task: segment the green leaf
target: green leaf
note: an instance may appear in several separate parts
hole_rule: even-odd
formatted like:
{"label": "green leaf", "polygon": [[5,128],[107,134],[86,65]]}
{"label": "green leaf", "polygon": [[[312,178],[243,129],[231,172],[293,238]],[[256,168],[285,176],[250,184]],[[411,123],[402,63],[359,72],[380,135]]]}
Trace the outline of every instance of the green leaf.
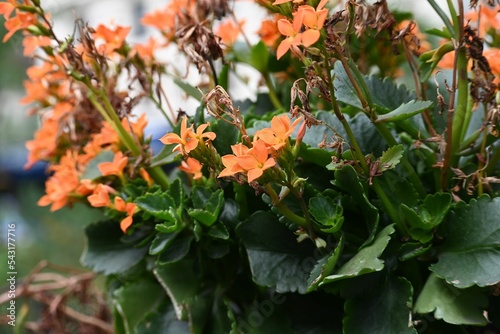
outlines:
{"label": "green leaf", "polygon": [[197,295],[202,283],[198,276],[198,273],[195,260],[185,258],[178,262],[166,264],[161,264],[156,267],[153,272],[157,279],[165,290],[172,302],[178,320],[187,320],[187,311],[188,303]]}
{"label": "green leaf", "polygon": [[419,242],[410,242],[403,244],[400,248],[398,253],[398,257],[400,261],[406,261],[415,258],[424,254],[431,248],[432,244],[422,244]]}
{"label": "green leaf", "polygon": [[184,195],[185,195],[183,186],[180,179],[176,178],[170,185],[168,189],[168,193],[173,200],[174,204],[177,209],[177,211],[182,211],[183,204],[184,200]]}
{"label": "green leaf", "polygon": [[400,161],[403,156],[404,151],[404,147],[400,144],[401,145],[396,145],[389,148],[387,151],[383,152],[381,158],[380,156],[379,164],[377,172],[381,173],[387,170],[395,168],[395,167]]}
{"label": "green leaf", "polygon": [[161,166],[168,164],[170,164],[181,159],[182,156],[177,152],[172,152],[173,148],[177,145],[173,144],[169,144],[171,145],[167,145],[163,146],[159,153],[152,158],[150,167],[154,167]]}
{"label": "green leaf", "polygon": [[432,273],[428,278],[415,304],[414,311],[422,314],[434,312],[435,319],[441,319],[448,323],[458,325],[468,325],[485,326],[488,322],[483,313],[488,303],[488,301],[483,291],[476,287],[465,289],[459,289],[447,283]]}
{"label": "green leaf", "polygon": [[193,241],[194,237],[193,235],[186,235],[184,236],[180,236],[167,244],[163,251],[158,258],[158,262],[161,264],[171,263],[179,261],[187,255],[190,249],[192,241]]}
{"label": "green leaf", "polygon": [[343,212],[343,207],[336,204],[331,200],[325,197],[314,197],[309,200],[309,211],[314,217],[323,227],[321,231],[328,233],[333,233],[337,232],[341,228],[344,221]]}
{"label": "green leaf", "polygon": [[423,203],[418,207],[416,211],[403,204],[400,205],[401,214],[410,227],[410,234],[414,240],[417,240],[423,243],[429,242],[432,238],[433,235],[432,230],[441,224],[451,206],[452,199],[450,193],[436,193],[427,195]]}
{"label": "green leaf", "polygon": [[[420,78],[421,82],[426,82],[430,77],[434,71],[434,70],[444,55],[454,50],[453,44],[451,41],[441,45],[436,49],[431,50],[422,54],[421,54],[419,58],[421,62],[420,66],[421,76]],[[433,31],[441,32],[437,29]]]}
{"label": "green leaf", "polygon": [[107,162],[112,162],[114,158],[114,154],[115,153],[110,150],[103,150],[103,151],[90,161],[85,169],[85,171],[81,178],[82,179],[86,179],[93,180],[97,178],[102,176],[101,172],[99,171],[98,166],[100,163]]}
{"label": "green leaf", "polygon": [[356,172],[352,166],[346,165],[340,170],[335,170],[335,180],[333,184],[339,187],[344,191],[352,196],[354,200],[361,209],[362,212],[365,217],[367,227],[368,227],[370,234],[366,243],[372,242],[378,225],[379,215],[377,208],[371,204],[368,198]]}
{"label": "green leaf", "polygon": [[211,129],[216,135],[216,139],[212,143],[216,149],[218,153],[222,156],[228,154],[232,154],[231,146],[238,142],[240,134],[238,130],[234,125],[226,123],[225,121],[219,120],[218,121],[211,123]]}
{"label": "green leaf", "polygon": [[176,207],[176,203],[168,193],[160,191],[153,193],[148,193],[142,196],[135,199],[134,202],[139,208],[157,218],[169,222],[175,222],[176,220],[170,209]]}
{"label": "green leaf", "polygon": [[[414,94],[409,91],[404,85],[398,86],[388,78],[382,79],[375,75],[370,76],[365,76],[364,78],[372,97],[374,104],[387,110],[394,110],[410,100],[414,99]],[[361,110],[363,109],[357,94],[341,62],[336,62],[334,68],[335,79],[334,83],[336,91],[336,98],[340,101],[346,104]]]}
{"label": "green leaf", "polygon": [[272,288],[279,292],[294,292],[305,293],[308,286],[307,282],[311,268],[307,266],[313,261],[320,260],[312,257],[313,251],[313,247],[311,242],[298,243],[295,238],[293,233],[282,224],[278,220],[276,216],[268,212],[259,211],[254,213],[249,219],[243,222],[237,227],[236,231],[238,235],[242,240],[245,246],[253,279],[259,285]]}
{"label": "green leaf", "polygon": [[399,107],[388,113],[383,114],[378,116],[375,122],[388,122],[399,121],[404,120],[413,116],[420,113],[432,105],[432,101],[419,101],[413,100],[399,106]]}
{"label": "green leaf", "polygon": [[439,277],[443,278],[449,283],[459,288],[469,287],[475,284],[482,287],[497,284],[500,280],[500,198],[491,199],[485,195],[473,200],[468,205],[461,203],[448,214],[444,223],[446,231],[444,243],[442,247],[436,264],[431,265],[430,269]]}
{"label": "green leaf", "polygon": [[138,333],[136,327],[145,317],[148,313],[156,309],[158,306],[166,297],[165,293],[159,284],[155,280],[148,277],[141,276],[114,291],[113,292],[113,304],[119,316],[115,320],[115,322],[120,321],[126,334]]}
{"label": "green leaf", "polygon": [[229,239],[229,233],[226,227],[222,224],[215,224],[210,227],[207,233],[210,236],[214,238],[219,239],[225,240]]}
{"label": "green leaf", "polygon": [[186,334],[190,334],[189,326],[187,322],[179,321],[176,317],[174,309],[171,303],[164,303],[156,312],[148,314],[148,315],[137,327],[137,334],[165,333]]}
{"label": "green leaf", "polygon": [[214,192],[202,187],[195,186],[192,190],[192,197],[193,201],[194,209],[189,209],[188,214],[204,225],[209,226],[216,222],[221,209],[224,203],[223,191],[219,189]]}
{"label": "green leaf", "polygon": [[183,80],[175,78],[174,83],[182,89],[188,95],[194,98],[199,101],[201,100],[203,96],[201,92],[195,87],[194,87]]}
{"label": "green leaf", "polygon": [[268,67],[269,51],[267,46],[260,40],[255,46],[253,46],[250,52],[250,57],[249,64],[257,70],[262,73],[266,73],[268,71]]}
{"label": "green leaf", "polygon": [[149,252],[150,255],[157,255],[164,251],[165,248],[170,245],[177,235],[179,233],[158,233],[154,239],[153,240],[150,247]]}
{"label": "green leaf", "polygon": [[381,270],[384,268],[384,261],[378,258],[385,249],[391,238],[390,235],[395,231],[392,225],[388,225],[379,233],[372,244],[362,249],[347,262],[343,266],[339,268],[335,274],[327,276],[320,285],[326,284],[348,278],[354,277]]}
{"label": "green leaf", "polygon": [[114,220],[103,221],[87,226],[85,230],[86,238],[86,245],[82,255],[81,261],[83,265],[97,272],[100,272],[106,275],[121,273],[126,271],[143,259],[148,250],[148,247],[137,248],[132,244],[125,244],[120,240],[124,235],[119,226],[119,222]]}
{"label": "green leaf", "polygon": [[325,256],[319,260],[311,272],[307,282],[309,286],[307,292],[315,291],[319,285],[327,275],[329,275],[333,270],[338,261],[338,260],[343,248],[344,240],[342,236],[337,245],[337,246],[331,254]]}
{"label": "green leaf", "polygon": [[370,290],[370,291],[347,300],[345,304],[344,333],[356,333],[385,334],[387,333],[416,334],[417,332],[410,322],[413,289],[411,285],[405,278],[390,276],[380,282],[378,288]]}

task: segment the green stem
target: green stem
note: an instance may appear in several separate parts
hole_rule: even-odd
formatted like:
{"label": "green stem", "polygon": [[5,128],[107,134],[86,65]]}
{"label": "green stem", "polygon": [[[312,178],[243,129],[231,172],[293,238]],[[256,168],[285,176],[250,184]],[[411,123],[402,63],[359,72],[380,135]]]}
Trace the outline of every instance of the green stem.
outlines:
{"label": "green stem", "polygon": [[[101,105],[95,96],[94,90],[92,89],[88,96],[89,100],[100,113],[106,121],[108,121],[114,128],[117,132],[120,138],[127,148],[131,151],[134,156],[139,156],[142,152],[136,144],[133,139],[123,126],[116,113],[107,99],[107,98],[103,101],[108,110]],[[168,178],[160,167],[150,167],[146,169],[150,176],[164,189],[168,188],[169,182]]]}
{"label": "green stem", "polygon": [[457,154],[460,148],[460,144],[462,143],[463,135],[466,131],[464,127],[466,124],[465,120],[467,112],[468,100],[469,93],[468,92],[467,59],[465,46],[461,46],[458,51],[457,66],[457,76],[458,82],[457,91],[457,100],[453,118],[452,141],[452,157],[451,166],[453,167],[457,165],[459,156]]}
{"label": "green stem", "polygon": [[287,219],[296,224],[308,230],[308,225],[306,219],[297,215],[288,208],[284,202],[280,201],[276,193],[270,184],[268,183],[265,187],[268,195],[270,196],[272,203]]}
{"label": "green stem", "polygon": [[378,179],[374,178],[372,182],[372,186],[381,202],[385,212],[388,214],[392,222],[396,223],[396,227],[401,234],[405,236],[409,234],[408,229],[399,216],[398,212],[389,198],[387,193],[383,190],[380,184]]}
{"label": "green stem", "polygon": [[270,100],[273,105],[275,109],[284,109],[284,108],[277,96],[275,89],[270,77],[269,73],[262,73],[262,75],[264,79],[269,92],[268,92]]}
{"label": "green stem", "polygon": [[329,86],[330,94],[331,98],[332,108],[337,118],[338,118],[347,134],[350,142],[354,149],[354,154],[361,165],[364,173],[368,176],[369,174],[369,169],[365,158],[362,152],[358,142],[350,126],[341,111],[335,97],[335,90],[332,78],[330,74],[332,70],[330,64],[327,57],[325,57],[325,65],[327,69],[328,75],[327,77]]}
{"label": "green stem", "polygon": [[155,166],[157,167],[149,167],[145,169],[148,173],[159,186],[163,189],[168,189],[170,182],[168,177],[165,173],[161,168],[160,166]]}
{"label": "green stem", "polygon": [[428,0],[429,4],[430,4],[441,19],[452,37],[453,39],[455,36],[455,32],[451,23],[447,15],[446,14],[439,6],[435,1],[436,0]]}
{"label": "green stem", "polygon": [[299,202],[304,216],[307,224],[307,227],[309,236],[312,240],[316,239],[316,234],[313,225],[313,223],[310,217],[309,210],[306,203],[305,202],[303,196],[290,184],[288,187]]}
{"label": "green stem", "polygon": [[[365,113],[371,116],[371,108],[372,104],[370,94],[365,82],[361,74],[354,63],[353,61],[349,62],[345,57],[339,45],[335,44],[335,48],[336,54],[338,58],[341,62],[352,85],[357,94],[362,106]],[[354,71],[351,70],[351,66],[352,67]],[[328,70],[331,72],[331,69]],[[360,84],[362,85],[360,88]]]}

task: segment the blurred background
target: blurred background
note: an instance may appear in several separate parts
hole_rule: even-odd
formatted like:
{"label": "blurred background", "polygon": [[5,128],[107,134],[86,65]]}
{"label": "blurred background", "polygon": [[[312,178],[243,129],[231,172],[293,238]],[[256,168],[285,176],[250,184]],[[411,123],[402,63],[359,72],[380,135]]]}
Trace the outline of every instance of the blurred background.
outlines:
{"label": "blurred background", "polygon": [[[72,209],[67,208],[51,213],[48,207],[39,207],[35,204],[44,193],[45,171],[46,165],[39,163],[29,170],[24,169],[27,153],[24,142],[31,139],[37,126],[37,117],[27,117],[28,106],[19,104],[19,100],[23,97],[23,81],[26,77],[25,71],[32,61],[23,57],[22,38],[18,33],[6,43],[0,43],[0,249],[0,270],[1,274],[0,293],[4,291],[6,285],[3,274],[7,272],[7,224],[16,224],[16,267],[19,279],[27,274],[42,260],[47,260],[57,265],[80,268],[79,258],[84,247],[84,229],[87,224],[100,219],[100,211],[78,204]],[[89,22],[91,26],[103,23],[115,22],[120,25],[133,26],[128,41],[132,43],[145,42],[151,31],[140,26],[140,20],[145,13],[164,6],[169,0],[151,0],[147,1],[135,0],[42,0],[42,5],[52,14],[56,32],[61,36],[72,34],[74,21],[77,17]],[[417,13],[417,19],[423,29],[436,24],[437,17],[428,14],[433,13],[426,1],[397,0],[389,1],[392,7],[404,11],[413,11]],[[238,1],[235,9],[238,18],[246,18],[245,28],[253,35],[259,29],[261,13],[252,1]],[[154,125],[146,130],[156,139],[169,130],[166,121],[158,117],[158,113],[150,112],[151,106],[143,105]],[[173,99],[174,109],[195,110],[197,102]],[[173,97],[182,96],[182,92],[175,85],[171,84],[166,87]],[[3,18],[0,18],[0,38],[4,37]],[[237,96],[238,100],[252,96]],[[4,332],[0,326],[0,334]]]}

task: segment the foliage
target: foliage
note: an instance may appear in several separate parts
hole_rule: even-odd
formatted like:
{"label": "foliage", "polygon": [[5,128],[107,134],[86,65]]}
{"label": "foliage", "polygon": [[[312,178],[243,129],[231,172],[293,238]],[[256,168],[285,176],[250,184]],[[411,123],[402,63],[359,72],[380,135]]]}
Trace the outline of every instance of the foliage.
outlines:
{"label": "foliage", "polygon": [[[332,7],[326,0],[301,2],[260,0],[256,2],[274,17],[261,23],[259,43],[251,44],[227,2],[176,1],[144,17],[142,22],[159,30],[162,36],[134,46],[125,41],[130,28],[117,25],[92,27],[78,21],[74,34],[63,39],[55,35],[50,18],[38,1],[1,1],[0,12],[6,17],[7,40],[18,30],[24,31],[24,54],[40,61],[28,70],[25,101],[42,118],[41,127],[27,146],[30,152],[27,168],[41,159],[50,162],[46,193],[37,203],[55,210],[79,202],[101,209],[106,218],[86,228],[87,247],[81,259],[85,266],[106,276],[115,333],[415,333],[427,329],[477,333],[486,325],[499,330],[498,287],[500,283],[500,212],[499,189],[498,98],[500,26],[485,3],[480,22],[476,10],[466,17],[462,1],[455,7],[449,2],[450,20],[433,0],[427,0],[442,19],[446,28],[429,30],[445,40],[433,49],[408,13],[392,13],[385,2],[346,1],[344,8]],[[173,128],[159,140],[166,146],[155,156],[144,133],[146,118],[137,112],[139,102],[149,98]],[[231,79],[243,65],[252,67],[267,92],[242,102],[230,98],[236,89]],[[177,76],[157,52],[174,42],[200,74],[199,82],[192,84]],[[175,112],[169,109],[168,92],[161,79],[167,77],[200,105],[199,109]],[[413,87],[397,84],[403,70]],[[451,63],[446,79],[436,68],[444,69]]]}

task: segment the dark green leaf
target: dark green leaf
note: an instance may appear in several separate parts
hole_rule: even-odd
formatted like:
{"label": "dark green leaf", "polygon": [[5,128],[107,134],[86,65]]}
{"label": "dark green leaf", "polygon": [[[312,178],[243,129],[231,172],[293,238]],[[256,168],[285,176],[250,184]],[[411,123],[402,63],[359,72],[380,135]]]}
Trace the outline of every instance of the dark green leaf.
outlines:
{"label": "dark green leaf", "polygon": [[155,310],[161,302],[165,300],[166,296],[162,288],[153,278],[145,277],[141,277],[113,291],[113,303],[116,310],[119,315],[119,319],[115,319],[115,321],[121,321],[126,334],[131,334],[137,332],[136,326],[143,320],[148,313]]}
{"label": "dark green leaf", "polygon": [[320,258],[316,259],[312,256],[313,252],[312,242],[297,243],[293,233],[282,224],[278,220],[276,216],[268,212],[256,212],[248,220],[241,223],[238,227],[236,231],[243,242],[247,251],[250,267],[254,281],[261,286],[272,287],[278,292],[294,292],[305,293],[308,287],[307,282],[311,269],[310,265],[312,261],[316,262]]}
{"label": "dark green leaf", "polygon": [[484,326],[488,322],[483,313],[488,303],[486,296],[479,288],[475,287],[464,289],[459,289],[447,283],[432,273],[426,283],[415,304],[414,311],[418,313],[429,313],[434,312],[435,319],[442,319],[448,323],[458,325],[463,324],[467,325]]}
{"label": "dark green leaf", "polygon": [[159,255],[158,260],[160,264],[172,263],[180,260],[185,257],[188,253],[190,249],[192,241],[193,241],[194,237],[193,235],[187,235],[185,236],[181,236],[168,243],[168,244],[161,254]]}
{"label": "dark green leaf", "polygon": [[152,255],[156,255],[162,252],[174,239],[177,235],[179,233],[158,233],[152,242],[150,247],[149,254]]}
{"label": "dark green leaf", "polygon": [[389,112],[382,115],[378,115],[376,122],[388,122],[399,121],[404,120],[413,116],[423,111],[428,108],[432,105],[432,101],[419,101],[413,100],[399,106],[399,107]]}
{"label": "dark green leaf", "polygon": [[363,333],[378,334],[397,333],[403,334],[407,333],[416,334],[417,332],[410,321],[413,289],[411,285],[405,278],[389,276],[386,280],[381,280],[379,287],[368,292],[347,300],[345,306],[344,333]]}
{"label": "dark green leaf", "polygon": [[226,240],[229,238],[229,233],[226,227],[222,224],[214,224],[216,225],[212,225],[208,230],[207,234],[212,237],[214,238]]}
{"label": "dark green leaf", "polygon": [[[364,78],[372,97],[374,104],[387,110],[393,110],[401,106],[401,105],[414,99],[414,95],[408,91],[408,89],[404,85],[398,86],[387,78],[381,79],[377,76],[374,75]],[[341,63],[342,62],[336,62],[334,67],[336,96],[339,101],[356,108],[362,110],[362,105],[348,76]]]}
{"label": "dark green leaf", "polygon": [[152,158],[150,167],[162,166],[168,164],[170,164],[178,160],[180,160],[181,156],[178,152],[172,152],[173,148],[177,145],[173,144],[170,144],[172,145],[167,145],[163,146],[160,152]]}
{"label": "dark green leaf", "polygon": [[240,134],[237,128],[233,125],[229,124],[224,121],[219,120],[219,121],[211,123],[211,130],[217,135],[216,140],[213,141],[213,144],[217,151],[221,156],[228,154],[232,154],[231,146],[238,142]]}
{"label": "dark green leaf", "polygon": [[344,191],[352,196],[354,200],[360,207],[362,212],[365,217],[366,223],[370,233],[367,243],[371,242],[373,240],[375,232],[378,226],[379,216],[377,208],[371,204],[369,200],[354,168],[350,165],[346,165],[340,170],[335,170],[335,181],[333,183]]}
{"label": "dark green leaf", "polygon": [[197,273],[196,264],[195,260],[187,259],[183,259],[183,260],[173,263],[158,265],[157,267],[153,272],[163,288],[164,288],[173,304],[176,315],[178,320],[187,320],[187,304],[197,295],[202,282],[200,280]]}
{"label": "dark green leaf", "polygon": [[162,192],[160,191],[155,193],[148,193],[143,196],[136,198],[134,202],[141,209],[155,217],[170,222],[175,222],[175,218],[170,209],[176,207],[176,203],[168,193]]}
{"label": "dark green leaf", "polygon": [[211,226],[217,219],[221,209],[224,203],[223,191],[219,189],[214,192],[202,187],[193,187],[192,192],[192,197],[193,201],[194,209],[189,209],[188,214],[204,225]]}
{"label": "dark green leaf", "polygon": [[182,207],[184,199],[184,189],[180,179],[176,178],[170,185],[168,189],[168,193],[173,200],[174,203],[176,208],[178,209]]}
{"label": "dark green leaf", "polygon": [[362,249],[332,275],[325,277],[321,285],[352,277],[354,277],[376,271],[381,271],[384,267],[384,261],[378,258],[385,249],[391,238],[390,235],[395,231],[392,224],[384,228],[377,236],[372,244]]}
{"label": "dark green leaf", "polygon": [[101,272],[106,275],[124,272],[129,269],[143,259],[149,247],[135,248],[133,244],[125,244],[120,240],[124,235],[119,226],[119,221],[109,220],[103,221],[87,226],[85,230],[86,238],[86,245],[81,260],[83,265],[97,272]]}
{"label": "dark green leaf", "polygon": [[165,333],[186,334],[190,334],[188,322],[179,321],[176,317],[172,304],[168,303],[164,303],[157,311],[148,315],[137,327],[137,334]]}
{"label": "dark green leaf", "polygon": [[399,260],[402,261],[406,261],[417,257],[425,253],[431,248],[432,244],[422,244],[419,242],[409,242],[404,244],[400,247],[400,249],[398,255]]}
{"label": "dark green leaf", "polygon": [[446,231],[445,240],[436,264],[431,265],[430,269],[439,277],[443,278],[449,283],[459,288],[469,287],[475,284],[479,286],[488,286],[497,284],[500,280],[500,198],[491,199],[485,195],[477,199],[472,199],[469,205],[461,203],[447,215],[444,223]]}
{"label": "dark green leaf", "polygon": [[450,194],[446,193],[436,193],[427,195],[423,203],[418,207],[416,211],[403,204],[402,203],[400,209],[404,220],[407,222],[410,227],[410,234],[414,240],[417,240],[423,243],[429,242],[432,238],[433,235],[432,230],[436,228],[443,220],[451,206],[452,199]]}
{"label": "dark green leaf", "polygon": [[319,260],[311,272],[308,281],[309,286],[308,291],[309,292],[316,290],[319,285],[327,275],[331,273],[336,265],[342,250],[343,246],[343,237],[341,237],[339,241],[337,246],[331,254],[325,256]]}
{"label": "dark green leaf", "polygon": [[325,197],[314,197],[309,200],[309,211],[319,223],[323,226],[322,231],[328,233],[333,233],[337,232],[341,228],[344,221],[343,212],[343,207],[336,204],[330,199]]}

